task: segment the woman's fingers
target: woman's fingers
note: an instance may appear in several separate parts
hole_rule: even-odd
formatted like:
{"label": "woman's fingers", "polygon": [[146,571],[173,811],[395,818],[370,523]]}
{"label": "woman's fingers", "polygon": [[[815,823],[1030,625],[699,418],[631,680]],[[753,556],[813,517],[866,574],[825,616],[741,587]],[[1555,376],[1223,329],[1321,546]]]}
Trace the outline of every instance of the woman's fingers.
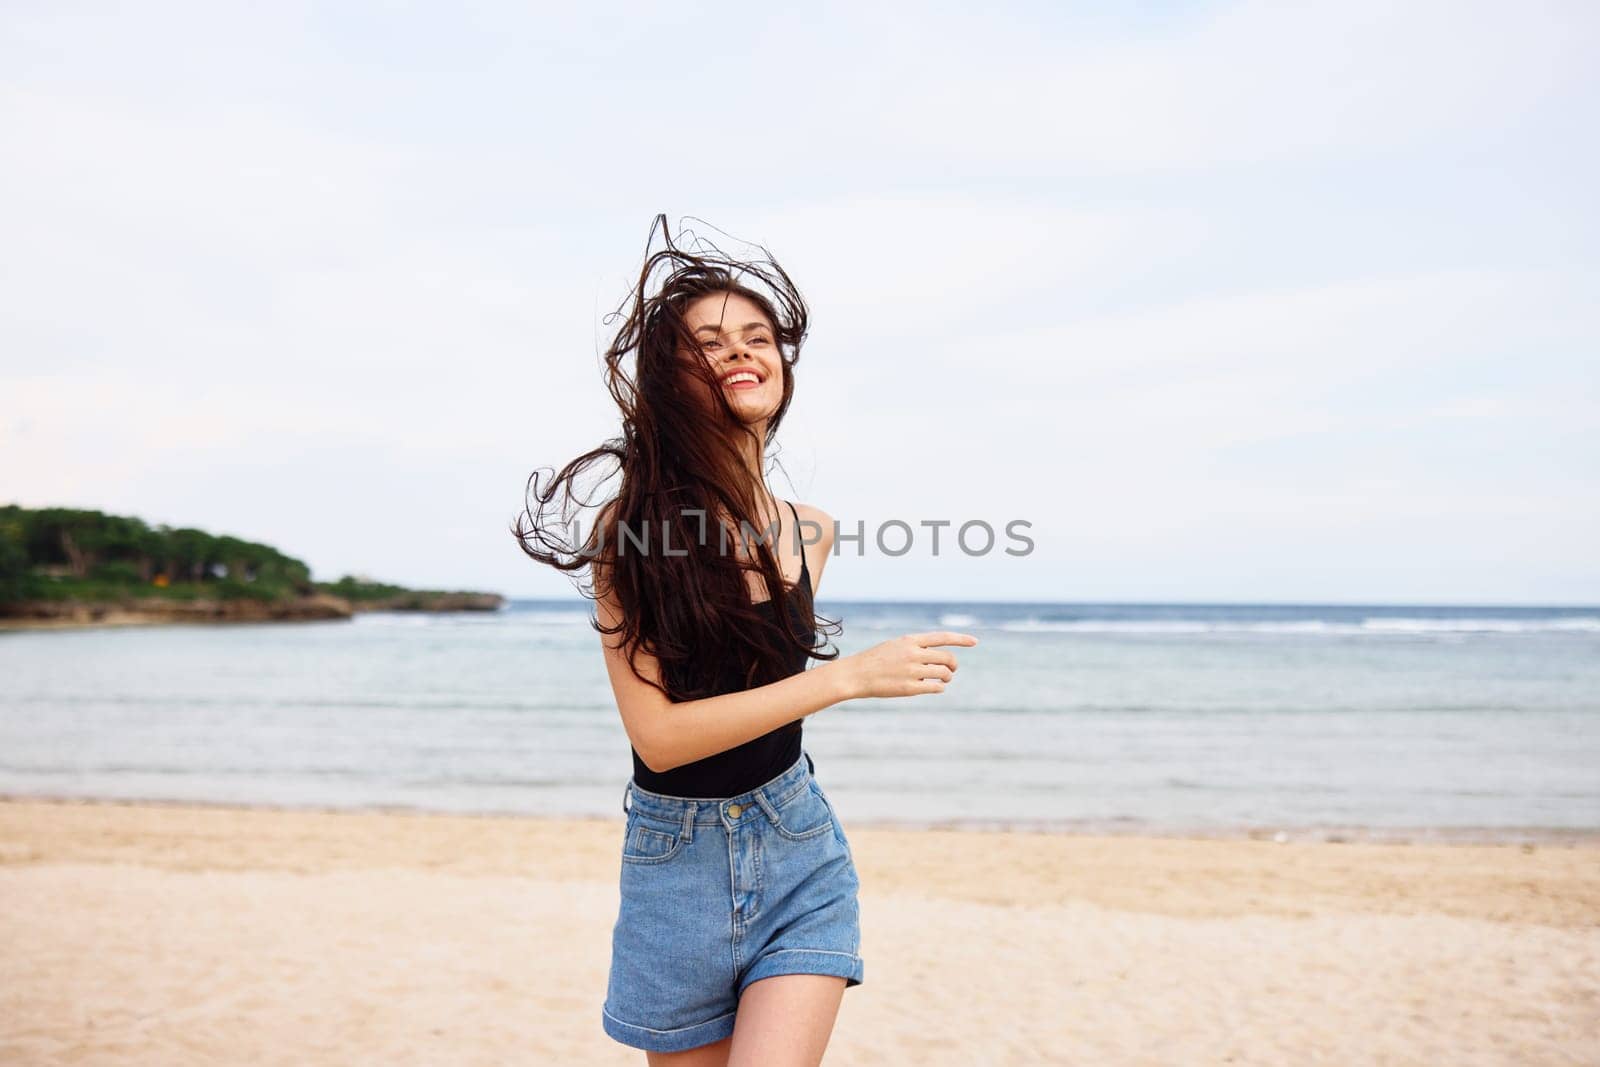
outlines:
{"label": "woman's fingers", "polygon": [[970,647],[978,644],[978,639],[973,635],[952,631],[933,631],[910,635],[922,646],[957,645]]}
{"label": "woman's fingers", "polygon": [[968,634],[949,631],[935,631],[925,633],[909,635],[918,649],[918,658],[926,668],[939,667],[947,673],[953,673],[958,667],[957,658],[953,652],[943,650],[940,646],[951,645],[970,647],[977,644],[977,638]]}
{"label": "woman's fingers", "polygon": [[890,697],[943,692],[958,668],[955,654],[940,647],[945,645],[969,647],[978,644],[977,637],[956,631],[930,631],[902,635],[841,661],[851,664],[851,681],[860,695]]}

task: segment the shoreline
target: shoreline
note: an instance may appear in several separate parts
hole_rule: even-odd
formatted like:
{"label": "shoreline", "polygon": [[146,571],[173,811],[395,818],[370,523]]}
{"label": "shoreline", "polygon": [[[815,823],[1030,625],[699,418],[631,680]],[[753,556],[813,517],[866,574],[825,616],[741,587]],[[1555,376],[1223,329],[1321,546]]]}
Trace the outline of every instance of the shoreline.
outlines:
{"label": "shoreline", "polygon": [[0,631],[44,631],[186,624],[290,623],[303,622],[349,621],[362,614],[387,612],[433,614],[466,612],[491,613],[503,611],[506,601],[500,594],[411,592],[378,598],[352,599],[321,592],[277,600],[196,598],[182,599],[131,595],[121,600],[34,600],[0,604]]}
{"label": "shoreline", "polygon": [[108,612],[95,619],[30,619],[0,616],[0,632],[37,632],[171,626],[235,626],[245,624],[268,623],[273,624],[340,623],[349,622],[364,614],[445,614],[482,613],[494,609],[458,608],[433,608],[358,607],[348,615],[260,616],[204,616],[182,617],[135,611]]}
{"label": "shoreline", "polygon": [[[1278,844],[1338,844],[1600,849],[1600,829],[1549,827],[1399,827],[1349,825],[1262,827],[1176,827],[1130,826],[1120,821],[1070,820],[890,820],[852,817],[846,811],[841,817],[848,833],[856,829],[885,832],[1036,835],[1045,837],[1212,842],[1264,842]],[[43,804],[71,807],[113,807],[324,815],[385,816],[555,823],[594,823],[622,825],[620,805],[615,815],[544,813],[504,810],[447,810],[399,805],[337,805],[131,797],[65,796],[0,792],[0,805]]]}
{"label": "shoreline", "polygon": [[354,612],[349,616],[261,617],[178,617],[130,611],[111,613],[93,620],[73,619],[27,619],[0,617],[0,632],[39,632],[77,630],[94,630],[141,627],[211,626],[222,627],[261,623],[280,624],[307,623],[341,623],[351,621],[358,612]]}

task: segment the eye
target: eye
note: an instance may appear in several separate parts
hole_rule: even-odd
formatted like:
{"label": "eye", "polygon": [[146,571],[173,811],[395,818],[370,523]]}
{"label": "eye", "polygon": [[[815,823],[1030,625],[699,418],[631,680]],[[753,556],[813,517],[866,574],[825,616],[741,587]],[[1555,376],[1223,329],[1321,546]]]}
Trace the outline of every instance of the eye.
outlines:
{"label": "eye", "polygon": [[757,337],[751,340],[751,344],[764,344],[768,343],[768,339],[761,337]]}
{"label": "eye", "polygon": [[703,342],[702,343],[702,347],[708,349],[720,347],[720,343],[713,340],[708,340]]}

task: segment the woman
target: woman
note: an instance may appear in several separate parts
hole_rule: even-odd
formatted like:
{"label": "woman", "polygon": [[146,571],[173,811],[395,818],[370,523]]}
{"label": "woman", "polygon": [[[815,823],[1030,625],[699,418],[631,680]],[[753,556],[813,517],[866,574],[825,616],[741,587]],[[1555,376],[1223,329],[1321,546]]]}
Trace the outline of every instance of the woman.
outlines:
{"label": "woman", "polygon": [[600,456],[616,459],[622,482],[581,549],[567,547],[539,526],[515,530],[530,556],[565,570],[591,565],[604,661],[632,752],[633,774],[625,792],[620,896],[602,1024],[607,1035],[646,1052],[650,1064],[820,1063],[845,989],[863,982],[856,872],[847,837],[801,743],[803,718],[847,699],[941,693],[958,665],[945,645],[976,645],[970,635],[946,632],[910,634],[848,657],[818,648],[813,599],[833,544],[835,522],[823,510],[776,499],[764,476],[769,447],[794,394],[794,368],[807,328],[807,307],[781,267],[676,247],[658,214],[666,248],[647,257],[629,314],[606,354],[609,388],[622,411],[623,435],[568,465],[538,497],[542,508],[585,467]]}

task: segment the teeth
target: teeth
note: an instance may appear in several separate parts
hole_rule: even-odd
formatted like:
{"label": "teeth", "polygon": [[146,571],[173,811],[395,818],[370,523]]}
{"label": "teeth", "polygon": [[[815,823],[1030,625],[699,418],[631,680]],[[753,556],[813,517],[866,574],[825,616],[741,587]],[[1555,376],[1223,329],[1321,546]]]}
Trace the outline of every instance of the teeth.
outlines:
{"label": "teeth", "polygon": [[745,372],[740,372],[729,376],[728,378],[724,379],[724,385],[730,385],[742,381],[758,382],[759,380],[755,375]]}

